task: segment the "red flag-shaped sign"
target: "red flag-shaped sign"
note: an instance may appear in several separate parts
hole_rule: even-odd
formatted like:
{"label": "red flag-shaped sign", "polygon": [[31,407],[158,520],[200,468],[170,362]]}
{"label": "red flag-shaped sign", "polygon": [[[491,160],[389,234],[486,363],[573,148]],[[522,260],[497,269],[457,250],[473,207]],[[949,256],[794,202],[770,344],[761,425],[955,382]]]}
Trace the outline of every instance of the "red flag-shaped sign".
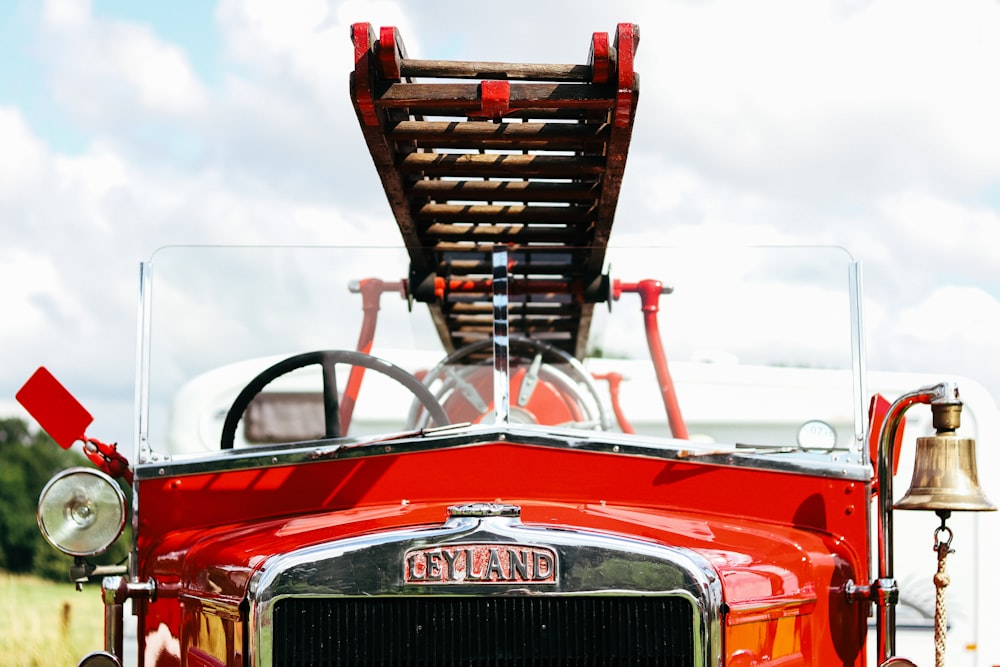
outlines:
{"label": "red flag-shaped sign", "polygon": [[75,441],[84,439],[87,427],[92,423],[93,417],[61,383],[44,367],[39,367],[35,372],[16,394],[16,399],[51,437],[64,449],[70,448]]}

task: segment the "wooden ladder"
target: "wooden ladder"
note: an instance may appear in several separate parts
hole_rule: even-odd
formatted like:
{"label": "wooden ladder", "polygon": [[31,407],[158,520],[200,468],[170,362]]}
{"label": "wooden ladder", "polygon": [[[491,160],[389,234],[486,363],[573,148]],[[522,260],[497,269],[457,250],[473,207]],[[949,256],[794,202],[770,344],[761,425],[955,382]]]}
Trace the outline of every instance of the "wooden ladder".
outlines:
{"label": "wooden ladder", "polygon": [[452,351],[492,333],[491,251],[498,244],[506,247],[510,259],[509,322],[511,335],[540,339],[578,357],[584,356],[594,303],[609,299],[608,277],[601,273],[628,152],[638,95],[638,78],[632,67],[639,37],[637,25],[620,23],[612,45],[607,33],[594,33],[587,65],[554,65],[409,59],[397,29],[383,26],[377,36],[368,22],[351,26],[356,65],[351,77],[351,94],[360,125],[410,257],[409,295],[428,304],[445,349]]}

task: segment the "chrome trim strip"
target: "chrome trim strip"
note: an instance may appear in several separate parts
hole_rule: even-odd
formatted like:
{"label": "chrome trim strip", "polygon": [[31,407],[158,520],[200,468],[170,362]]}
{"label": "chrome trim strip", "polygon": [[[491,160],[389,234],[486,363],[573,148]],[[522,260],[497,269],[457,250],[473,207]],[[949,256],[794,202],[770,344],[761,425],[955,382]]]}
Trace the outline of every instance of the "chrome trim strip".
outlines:
{"label": "chrome trim strip", "polygon": [[868,393],[867,388],[867,369],[863,307],[862,265],[860,261],[854,261],[848,266],[851,324],[852,377],[854,386],[854,412],[855,436],[854,449],[862,454],[866,451],[865,438],[867,430]]}
{"label": "chrome trim strip", "polygon": [[508,294],[508,253],[505,246],[499,245],[493,247],[492,256],[493,314],[493,350],[494,362],[493,385],[494,423],[498,426],[507,426],[510,421],[509,349]]}
{"label": "chrome trim strip", "polygon": [[503,428],[487,425],[466,425],[364,439],[351,438],[228,450],[206,458],[156,462],[136,466],[136,480],[293,465],[337,459],[345,459],[463,447],[504,441],[528,445],[667,460],[681,460],[699,464],[733,466],[750,469],[803,474],[864,482],[872,480],[872,469],[849,450],[836,451],[831,455],[784,448],[749,448],[736,445],[699,445],[690,441],[657,439],[623,434],[513,424]]}
{"label": "chrome trim strip", "polygon": [[[286,597],[461,596],[565,596],[598,595],[680,596],[692,602],[698,667],[720,667],[722,663],[722,630],[723,600],[721,580],[708,561],[693,551],[635,539],[585,531],[548,527],[524,526],[516,516],[453,516],[441,527],[407,529],[366,536],[306,548],[269,558],[253,576],[249,590],[250,617],[248,627],[252,666],[271,667],[273,611],[276,603]],[[562,567],[559,583],[537,587],[465,584],[445,586],[404,584],[404,556],[407,550],[479,541],[545,546],[557,552]],[[608,562],[626,563],[630,566],[605,570],[601,569]]]}
{"label": "chrome trim strip", "polygon": [[152,310],[152,264],[148,262],[140,262],[140,269],[136,359],[136,372],[135,383],[136,391],[133,460],[140,463],[150,460],[151,454],[148,439],[150,399],[149,395],[150,341]]}
{"label": "chrome trim strip", "polygon": [[[133,445],[131,455],[134,470],[148,457],[149,381],[150,353],[151,293],[152,281],[151,264],[147,262],[140,262],[139,269],[138,314],[136,336],[136,354]],[[132,482],[132,541],[130,553],[129,574],[133,580],[137,577],[139,522],[139,499],[138,476]]]}
{"label": "chrome trim strip", "polygon": [[730,603],[727,621],[728,625],[738,625],[776,619],[802,615],[812,613],[813,609],[818,602],[817,598],[813,596],[780,601],[753,601],[741,603],[736,605]]}

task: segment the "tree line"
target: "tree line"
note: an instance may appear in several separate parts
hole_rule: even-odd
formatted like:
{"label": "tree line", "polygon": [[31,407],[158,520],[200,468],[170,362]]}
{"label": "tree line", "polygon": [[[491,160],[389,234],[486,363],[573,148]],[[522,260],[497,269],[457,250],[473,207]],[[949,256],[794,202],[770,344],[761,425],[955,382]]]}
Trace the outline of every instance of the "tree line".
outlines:
{"label": "tree line", "polygon": [[[0,419],[0,570],[16,573],[30,573],[47,578],[66,580],[73,558],[55,550],[43,538],[37,524],[37,504],[39,496],[46,483],[59,471],[76,466],[93,467],[90,461],[76,447],[65,451],[43,431],[33,430],[24,420],[17,418]],[[129,541],[126,533],[106,554],[93,562],[104,564],[119,562],[126,557]]]}

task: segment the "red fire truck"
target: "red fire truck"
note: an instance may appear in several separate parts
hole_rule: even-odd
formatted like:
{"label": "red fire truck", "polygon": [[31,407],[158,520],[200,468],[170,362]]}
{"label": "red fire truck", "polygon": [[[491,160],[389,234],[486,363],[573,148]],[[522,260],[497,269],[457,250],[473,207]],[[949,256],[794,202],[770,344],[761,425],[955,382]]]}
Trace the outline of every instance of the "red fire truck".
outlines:
{"label": "red fire truck", "polygon": [[[585,65],[412,60],[395,29],[356,24],[349,94],[404,243],[390,247],[173,247],[161,249],[142,265],[135,451],[130,457],[84,433],[90,418],[42,368],[18,396],[64,446],[80,440],[100,470],[74,469],[58,475],[41,495],[38,522],[53,545],[76,558],[75,578],[102,578],[106,650],[84,657],[80,665],[121,665],[128,655],[145,666],[410,664],[501,665],[866,666],[870,618],[880,666],[913,664],[894,655],[898,586],[893,575],[892,476],[903,413],[918,403],[930,405],[936,434],[918,443],[936,464],[921,467],[903,506],[939,511],[992,509],[977,484],[971,441],[956,434],[962,402],[953,383],[920,387],[891,403],[866,396],[859,263],[839,248],[705,248],[616,247],[609,244],[638,103],[637,25],[593,35]],[[129,520],[134,544],[127,565],[114,572],[88,562],[117,539]],[[136,621],[135,647],[124,642],[130,613]],[[132,488],[127,506],[115,476]],[[780,403],[782,424],[767,420]]]}

